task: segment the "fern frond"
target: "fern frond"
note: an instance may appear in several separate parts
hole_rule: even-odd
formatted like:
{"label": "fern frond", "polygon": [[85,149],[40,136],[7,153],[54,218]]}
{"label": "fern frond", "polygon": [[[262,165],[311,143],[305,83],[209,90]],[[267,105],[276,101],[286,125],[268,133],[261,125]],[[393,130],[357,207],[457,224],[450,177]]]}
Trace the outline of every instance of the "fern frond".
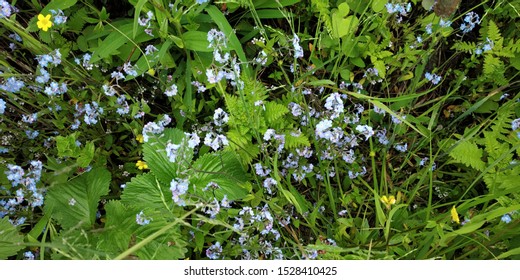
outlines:
{"label": "fern frond", "polygon": [[459,143],[449,154],[456,162],[461,163],[469,167],[472,167],[477,170],[482,171],[485,169],[485,164],[483,160],[482,161],[483,152],[475,143],[468,141],[470,140],[466,140]]}
{"label": "fern frond", "polygon": [[276,103],[272,102],[269,102],[265,104],[266,111],[265,109],[265,115],[268,125],[272,125],[284,115],[288,113],[289,111],[287,107],[281,104]]}
{"label": "fern frond", "polygon": [[476,48],[476,44],[473,42],[458,42],[454,44],[453,45],[451,48],[452,49],[459,51],[470,53],[470,54],[473,53]]}

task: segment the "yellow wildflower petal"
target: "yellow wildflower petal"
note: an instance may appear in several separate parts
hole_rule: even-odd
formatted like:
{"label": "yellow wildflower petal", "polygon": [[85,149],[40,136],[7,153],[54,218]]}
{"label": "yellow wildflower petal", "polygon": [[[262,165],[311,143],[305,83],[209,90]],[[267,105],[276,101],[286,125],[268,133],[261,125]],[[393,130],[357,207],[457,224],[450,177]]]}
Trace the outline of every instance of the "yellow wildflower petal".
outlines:
{"label": "yellow wildflower petal", "polygon": [[394,196],[392,195],[388,197],[386,196],[382,196],[380,199],[380,200],[384,205],[385,203],[386,208],[389,209],[392,207],[390,206],[396,203],[396,200]]}
{"label": "yellow wildflower petal", "polygon": [[142,134],[138,134],[140,135],[137,135],[135,139],[140,143],[143,143],[144,142],[144,138]]}
{"label": "yellow wildflower petal", "polygon": [[38,18],[37,24],[38,28],[39,28],[46,32],[52,25],[51,16],[50,14],[49,14],[45,16],[41,14],[39,14],[37,18]]}
{"label": "yellow wildflower petal", "polygon": [[148,169],[148,164],[147,166],[146,162],[139,160],[138,160],[136,164],[136,166],[139,170]]}
{"label": "yellow wildflower petal", "polygon": [[460,221],[458,213],[455,207],[456,206],[453,206],[450,212],[451,212],[451,215],[452,221],[457,222],[455,223],[460,224]]}

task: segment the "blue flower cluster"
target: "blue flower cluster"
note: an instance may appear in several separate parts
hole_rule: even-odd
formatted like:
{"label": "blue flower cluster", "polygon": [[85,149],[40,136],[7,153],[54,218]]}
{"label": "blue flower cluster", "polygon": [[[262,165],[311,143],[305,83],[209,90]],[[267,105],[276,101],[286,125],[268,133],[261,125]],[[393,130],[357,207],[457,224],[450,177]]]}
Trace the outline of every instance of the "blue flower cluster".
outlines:
{"label": "blue flower cluster", "polygon": [[[31,161],[29,167],[26,171],[20,166],[12,164],[7,164],[7,169],[5,172],[7,179],[12,183],[10,188],[3,186],[0,187],[0,193],[3,193],[2,197],[6,197],[8,199],[0,199],[0,218],[15,215],[21,211],[31,208],[38,207],[43,205],[45,190],[42,188],[37,188],[37,183],[40,181],[43,165],[41,161]],[[18,217],[18,220],[9,220],[16,225],[20,225],[24,223],[26,217]]]}

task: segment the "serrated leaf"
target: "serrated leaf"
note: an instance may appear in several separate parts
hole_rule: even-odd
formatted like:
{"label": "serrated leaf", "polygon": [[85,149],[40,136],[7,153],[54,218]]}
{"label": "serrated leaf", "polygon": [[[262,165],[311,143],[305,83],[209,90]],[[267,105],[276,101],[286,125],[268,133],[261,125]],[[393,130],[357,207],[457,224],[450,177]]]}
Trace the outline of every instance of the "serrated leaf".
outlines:
{"label": "serrated leaf", "polygon": [[212,197],[214,193],[202,191],[210,181],[216,183],[221,187],[214,192],[217,199],[221,200],[225,194],[229,200],[238,200],[244,198],[248,192],[243,186],[247,180],[246,174],[238,158],[231,152],[225,151],[212,154],[206,154],[200,158],[193,164],[193,168],[196,172],[190,177],[190,182],[194,187],[195,194],[205,197]]}
{"label": "serrated leaf", "polygon": [[[151,137],[149,141],[143,145],[143,149],[144,159],[148,165],[148,166],[160,182],[169,185],[171,181],[179,176],[179,174],[187,169],[193,157],[193,149],[189,148],[187,141],[183,141],[186,137],[182,131],[178,129],[169,128],[164,130],[163,134],[159,138],[158,140],[153,137]],[[166,154],[166,146],[168,141],[177,145],[182,144],[177,155],[176,162],[170,162],[170,161]]]}
{"label": "serrated leaf", "polygon": [[77,159],[77,162],[80,167],[85,168],[89,165],[94,157],[95,148],[94,143],[91,141],[86,144],[86,145],[81,151]]}
{"label": "serrated leaf", "polygon": [[294,136],[289,133],[285,135],[285,148],[290,149],[299,147],[310,146],[310,143],[308,139],[304,134],[300,134],[299,136]]}
{"label": "serrated leaf", "polygon": [[[147,260],[176,260],[185,258],[187,242],[184,235],[181,234],[181,229],[178,225],[171,228],[163,234],[152,240],[136,252],[136,254],[140,259]],[[136,233],[136,242],[138,242],[167,226],[173,221],[169,220],[174,218],[172,215],[166,216],[159,213],[148,213],[151,220],[149,224],[137,227]]]}
{"label": "serrated leaf", "polygon": [[457,144],[457,145],[449,154],[456,162],[461,163],[469,167],[473,167],[477,170],[482,171],[485,169],[485,164],[482,160],[483,151],[474,143],[466,140]]}
{"label": "serrated leaf", "polygon": [[277,120],[281,118],[281,117],[289,112],[288,108],[284,105],[272,102],[267,102],[265,105],[266,110],[265,111],[265,116],[267,121],[269,125],[271,125]]}
{"label": "serrated leaf", "polygon": [[[164,130],[163,134],[159,137],[159,141],[152,136],[149,141],[143,145],[143,149],[144,159],[147,163],[150,169],[161,183],[169,185],[172,179],[176,178],[184,171],[188,168],[193,156],[193,149],[189,148],[186,141],[182,141],[185,137],[184,133],[178,129],[173,129],[169,128]],[[182,144],[175,162],[170,162],[165,150],[168,140],[173,144]]]}
{"label": "serrated leaf", "polygon": [[147,173],[132,178],[131,182],[127,183],[124,191],[121,197],[121,201],[126,204],[141,209],[147,208],[158,209],[163,208],[164,210],[173,206],[171,191],[169,189],[169,184],[160,183],[152,173]]}
{"label": "serrated leaf", "polygon": [[88,228],[94,223],[100,197],[108,194],[111,177],[110,172],[103,168],[95,168],[68,182],[56,185],[49,189],[46,197],[45,208],[45,213],[52,213],[52,217],[58,221],[65,230],[76,226],[83,228]]}
{"label": "serrated leaf", "polygon": [[107,252],[107,253],[112,252],[116,255],[128,248],[131,239],[131,235],[134,230],[133,225],[136,224],[135,219],[135,214],[126,206],[120,201],[110,201],[105,205],[106,217],[104,230],[101,234],[100,239],[100,248]]}
{"label": "serrated leaf", "polygon": [[5,218],[0,219],[0,259],[6,259],[11,256],[16,254],[19,250],[25,247],[20,245],[23,241],[23,236],[19,234],[17,228],[10,223],[8,217],[3,217]]}
{"label": "serrated leaf", "polygon": [[76,144],[76,132],[65,137],[61,136],[56,136],[56,143],[58,152],[58,156],[63,157],[77,157],[78,154],[80,149],[79,148]]}

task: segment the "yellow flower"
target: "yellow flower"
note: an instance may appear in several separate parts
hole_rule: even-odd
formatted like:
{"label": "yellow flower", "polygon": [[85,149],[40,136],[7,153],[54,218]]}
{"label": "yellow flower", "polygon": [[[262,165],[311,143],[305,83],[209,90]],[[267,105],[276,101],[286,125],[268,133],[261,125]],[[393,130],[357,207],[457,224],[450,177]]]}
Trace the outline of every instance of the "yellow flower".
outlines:
{"label": "yellow flower", "polygon": [[452,221],[457,222],[455,223],[460,224],[460,221],[457,210],[456,210],[455,206],[453,206],[450,212],[451,212],[451,215]]}
{"label": "yellow flower", "polygon": [[49,14],[45,16],[41,14],[38,15],[38,20],[37,24],[38,28],[39,28],[46,32],[52,25],[52,22],[50,21],[51,15]]}
{"label": "yellow flower", "polygon": [[388,197],[385,195],[380,198],[380,200],[384,205],[385,203],[386,208],[389,209],[392,207],[390,206],[396,203],[396,201],[395,196],[391,195]]}
{"label": "yellow flower", "polygon": [[143,143],[144,142],[144,138],[142,134],[138,134],[140,135],[137,135],[135,139],[140,143]]}
{"label": "yellow flower", "polygon": [[139,170],[148,169],[148,164],[147,166],[146,162],[139,160],[138,160],[136,164],[136,166]]}
{"label": "yellow flower", "polygon": [[150,76],[154,76],[156,72],[153,68],[150,68],[147,72]]}

